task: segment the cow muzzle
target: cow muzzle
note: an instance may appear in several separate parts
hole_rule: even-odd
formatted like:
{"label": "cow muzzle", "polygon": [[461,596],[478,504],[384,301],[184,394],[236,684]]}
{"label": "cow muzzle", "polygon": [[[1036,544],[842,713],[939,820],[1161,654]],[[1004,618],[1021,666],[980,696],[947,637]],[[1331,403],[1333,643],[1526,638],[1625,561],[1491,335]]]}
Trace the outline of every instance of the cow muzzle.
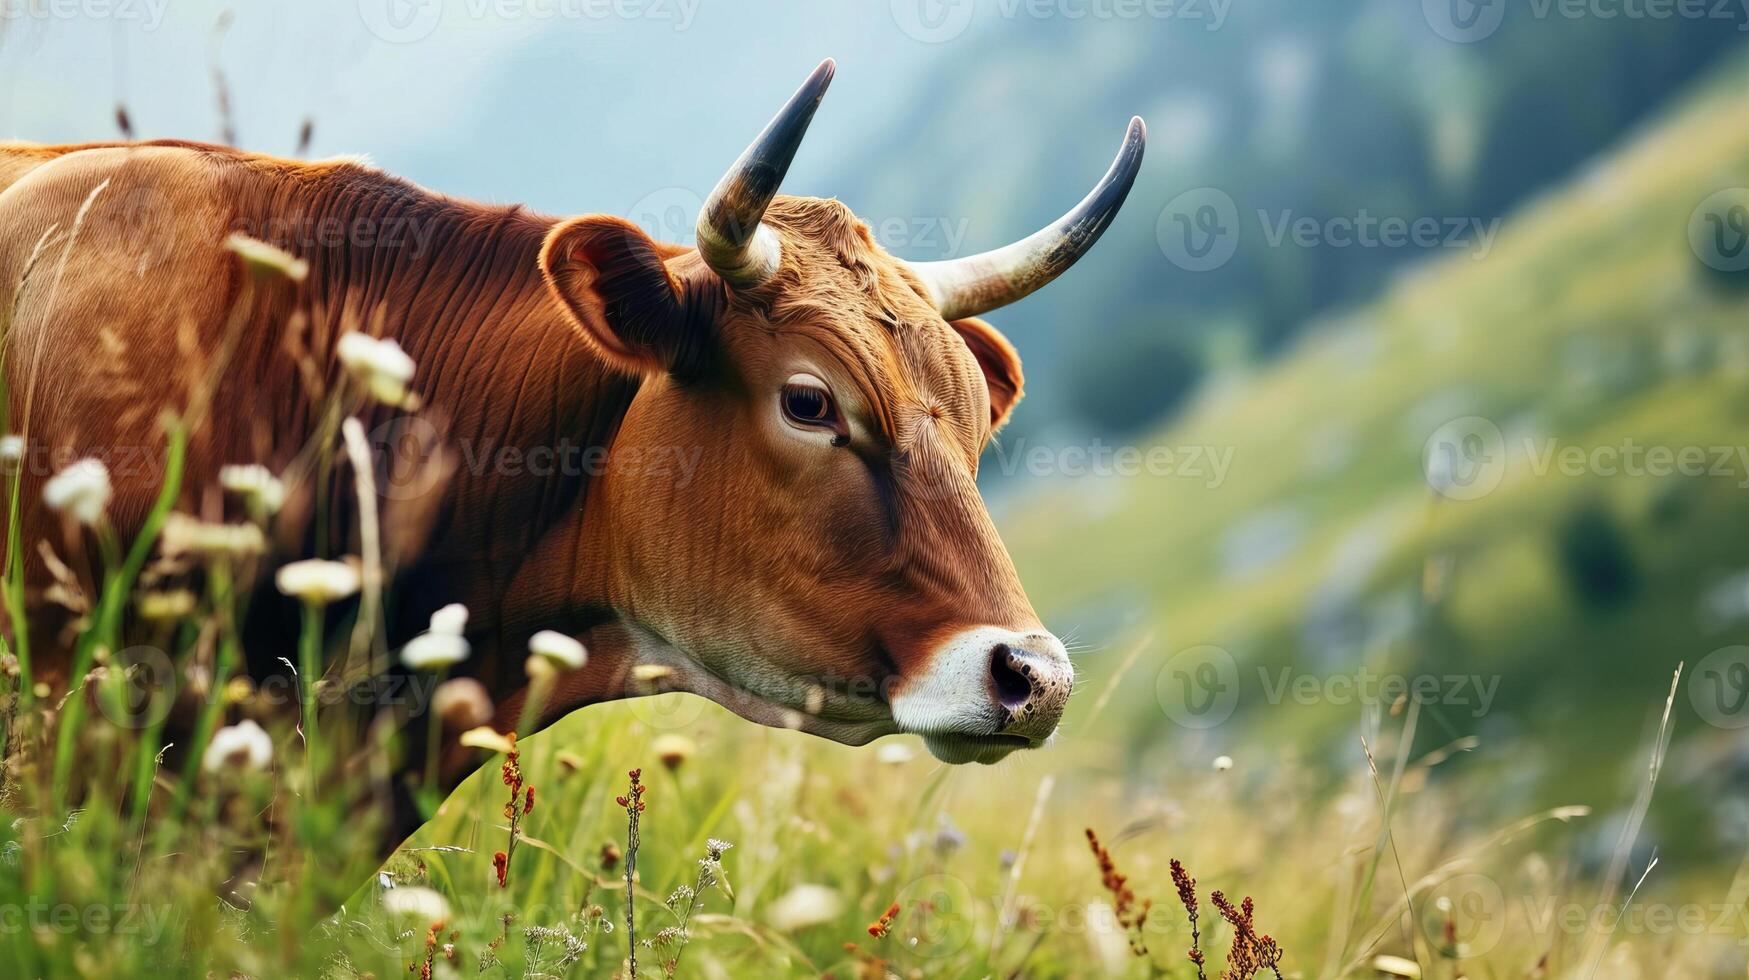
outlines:
{"label": "cow muzzle", "polygon": [[907,680],[891,700],[894,720],[902,730],[923,735],[931,754],[947,763],[994,763],[1016,749],[1041,746],[1055,731],[1073,687],[1073,669],[1061,640],[1045,631],[1020,632],[996,627],[977,627],[954,634],[936,651],[923,675]]}

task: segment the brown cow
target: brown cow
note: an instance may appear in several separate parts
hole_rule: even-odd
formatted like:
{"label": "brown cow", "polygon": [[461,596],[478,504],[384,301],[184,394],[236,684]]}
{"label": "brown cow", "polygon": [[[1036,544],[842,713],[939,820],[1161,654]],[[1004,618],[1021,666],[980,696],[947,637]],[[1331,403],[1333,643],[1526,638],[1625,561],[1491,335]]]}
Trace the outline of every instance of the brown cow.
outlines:
{"label": "brown cow", "polygon": [[[445,477],[426,490],[390,484],[383,521],[416,511],[421,541],[399,554],[390,638],[402,642],[441,604],[466,603],[474,656],[457,671],[479,677],[498,704],[498,728],[512,728],[528,694],[522,652],[534,631],[554,628],[585,641],[589,664],[560,677],[539,726],[580,706],[642,690],[633,675],[710,698],[759,724],[790,725],[851,745],[894,732],[918,732],[940,760],[991,762],[1053,734],[1072,688],[1068,655],[1034,613],[974,485],[980,453],[1021,397],[1021,367],[1009,343],[977,314],[1017,300],[1059,275],[1094,243],[1120,207],[1140,163],[1145,129],[1134,119],[1110,173],[1061,221],[1014,245],[965,259],[913,265],[889,256],[840,202],[777,196],[778,186],[834,71],[824,62],[722,180],[700,214],[696,249],[658,244],[629,222],[597,214],[564,220],[452,200],[352,162],[301,163],[192,143],[0,147],[0,314],[13,430],[26,433],[24,540],[80,533],[40,505],[42,482],[58,464],[85,454],[108,459],[117,485],[109,516],[125,542],[137,529],[160,482],[161,410],[187,412],[204,372],[220,364],[208,412],[191,445],[183,508],[211,513],[218,467],[243,461],[295,469],[335,378],[333,349],[344,324],[396,340],[417,363],[423,419],[441,420]],[[326,554],[359,549],[346,478],[323,487],[308,479],[278,531],[298,554],[317,548],[310,499],[327,495]],[[270,242],[309,263],[304,280],[255,285],[223,242],[236,230]],[[280,672],[287,634],[268,627],[255,633],[248,669],[260,680]],[[68,663],[38,640],[37,675],[64,686]],[[379,438],[409,420],[380,406],[360,410]],[[451,748],[444,781],[456,783],[478,760]],[[32,552],[32,583],[46,574]]]}

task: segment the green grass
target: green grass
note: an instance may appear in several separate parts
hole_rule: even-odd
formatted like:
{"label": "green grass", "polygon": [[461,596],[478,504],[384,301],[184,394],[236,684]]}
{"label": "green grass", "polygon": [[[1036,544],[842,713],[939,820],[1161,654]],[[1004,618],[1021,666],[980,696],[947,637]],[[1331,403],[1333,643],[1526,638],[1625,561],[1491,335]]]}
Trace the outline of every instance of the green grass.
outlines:
{"label": "green grass", "polygon": [[[1161,635],[1165,652],[1213,643],[1245,665],[1290,666],[1322,676],[1363,661],[1406,672],[1484,672],[1502,678],[1493,730],[1526,736],[1509,765],[1546,767],[1529,801],[1606,803],[1620,787],[1614,769],[1642,738],[1645,697],[1675,665],[1749,638],[1742,620],[1714,627],[1697,615],[1702,595],[1749,564],[1742,463],[1727,477],[1537,474],[1521,438],[1567,446],[1749,446],[1749,291],[1724,283],[1698,260],[1685,239],[1690,212],[1716,189],[1749,185],[1749,127],[1745,127],[1741,63],[1623,149],[1512,217],[1486,259],[1462,255],[1413,270],[1371,305],[1333,317],[1286,358],[1217,387],[1150,442],[1231,450],[1231,472],[1217,488],[1191,478],[1136,478],[1097,489],[1068,481],[1005,512],[1003,522],[1022,574],[1054,625],[1105,637],[1114,607]],[[1112,708],[1136,742],[1227,743],[1286,738],[1347,747],[1355,715],[1348,705],[1272,706],[1249,684],[1232,725],[1209,738],[1174,728],[1144,684],[1126,685]],[[1507,434],[1508,464],[1501,487],[1480,500],[1442,500],[1423,476],[1422,447],[1440,423],[1468,415],[1488,418]],[[1638,587],[1599,607],[1579,601],[1556,551],[1562,524],[1584,508],[1601,508],[1622,531]],[[1249,575],[1230,574],[1221,553],[1234,527],[1283,509],[1299,518],[1300,538],[1284,556]],[[1375,624],[1359,647],[1320,647],[1304,630],[1313,600],[1336,579],[1351,580],[1338,610],[1363,619],[1403,607],[1410,626],[1395,632]],[[1708,727],[1680,698],[1677,731],[1718,747],[1733,734]],[[1427,739],[1479,731],[1474,720],[1454,717],[1424,727]],[[1428,603],[1423,584],[1430,563],[1442,572],[1444,593]],[[1667,825],[1678,846],[1699,847],[1712,839]],[[1107,657],[1082,660],[1098,679]]]}
{"label": "green grass", "polygon": [[[492,861],[510,842],[497,759],[468,781],[380,872],[356,800],[307,800],[298,737],[284,720],[270,726],[276,759],[265,773],[196,776],[186,815],[137,820],[139,782],[99,780],[75,810],[52,790],[59,702],[12,702],[5,820],[0,820],[0,960],[14,976],[419,976],[433,917],[389,910],[414,887],[434,890],[449,907],[431,950],[436,976],[555,976],[566,932],[587,945],[562,972],[585,977],[618,971],[626,957],[627,770],[640,768],[647,786],[632,903],[640,939],[681,923],[665,900],[695,879],[709,839],[727,840],[720,887],[702,889],[678,970],[682,976],[1190,976],[1190,933],[1166,867],[1176,856],[1199,879],[1210,977],[1219,973],[1231,934],[1208,906],[1210,890],[1256,897],[1258,925],[1283,944],[1287,977],[1381,976],[1382,955],[1409,959],[1425,977],[1740,977],[1746,952],[1742,856],[1716,831],[1717,773],[1739,734],[1704,725],[1679,687],[1667,726],[1676,733],[1638,849],[1623,834],[1647,785],[1673,667],[1743,638],[1742,625],[1710,631],[1696,621],[1697,595],[1749,561],[1749,513],[1733,480],[1539,476],[1515,456],[1499,489],[1477,501],[1438,500],[1422,478],[1421,449],[1433,427],[1454,415],[1486,415],[1510,431],[1523,421],[1565,444],[1749,444],[1749,358],[1742,298],[1707,278],[1682,238],[1689,210],[1716,187],[1749,184],[1749,99],[1736,70],[1581,180],[1516,215],[1487,259],[1455,258],[1406,276],[1373,305],[1335,320],[1280,363],[1214,391],[1155,440],[1234,449],[1233,471],[1219,487],[1169,477],[1043,488],[998,514],[1018,563],[1048,622],[1092,640],[1060,743],[993,768],[942,768],[907,737],[908,761],[751,725],[683,694],[586,709],[524,743],[521,766],[537,793],[501,888]],[[1321,682],[1364,664],[1383,671],[1497,675],[1500,700],[1482,717],[1454,704],[1270,703],[1253,668],[1286,666]],[[1555,551],[1556,529],[1582,506],[1601,506],[1621,526],[1638,583],[1630,597],[1601,609],[1579,602]],[[1179,727],[1161,705],[1171,655],[1201,643],[1229,650],[1242,680],[1234,716],[1206,730]],[[1402,625],[1322,650],[1303,631],[1308,600],[1335,578],[1341,554],[1356,555],[1348,606],[1376,616],[1400,608]],[[88,713],[71,737],[74,775],[151,770],[153,729],[111,725],[110,710]],[[1245,577],[1228,573],[1224,536],[1270,508],[1297,514],[1297,544]],[[1121,927],[1084,834],[1094,828],[1136,895],[1154,903],[1137,937]],[[225,645],[235,598],[218,588],[197,613]],[[219,897],[250,855],[265,856],[244,908]],[[1646,839],[1662,842],[1661,858],[1624,915],[1620,905],[1647,866]],[[660,975],[673,944],[638,950],[640,975]],[[1710,353],[1694,360],[1665,356],[1675,336]],[[233,688],[229,715],[255,714],[254,693]],[[884,938],[867,930],[894,901],[901,910]],[[674,767],[659,761],[679,734],[692,748]],[[100,696],[121,694],[119,669],[93,680]],[[185,628],[168,648],[186,657],[201,635]],[[160,796],[177,780],[154,772]]]}

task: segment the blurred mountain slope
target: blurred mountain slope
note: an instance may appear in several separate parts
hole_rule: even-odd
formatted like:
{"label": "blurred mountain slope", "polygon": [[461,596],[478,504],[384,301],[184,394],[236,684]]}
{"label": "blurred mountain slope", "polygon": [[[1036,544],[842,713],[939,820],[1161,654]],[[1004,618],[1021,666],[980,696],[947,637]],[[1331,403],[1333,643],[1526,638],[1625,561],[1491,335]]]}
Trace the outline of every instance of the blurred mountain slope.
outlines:
{"label": "blurred mountain slope", "polygon": [[[1715,20],[1533,17],[1526,7],[1477,44],[1454,44],[1433,31],[1417,2],[1311,3],[1275,0],[1229,7],[1224,19],[1137,18],[1119,24],[999,15],[979,5],[981,19],[934,66],[905,113],[906,134],[876,133],[828,186],[873,223],[889,247],[909,258],[932,259],[990,248],[1036,229],[1075,202],[1104,170],[1129,115],[1142,114],[1150,124],[1149,158],[1125,211],[1092,256],[1056,285],[996,316],[1026,357],[1030,400],[1017,417],[1013,433],[1062,437],[1143,428],[1177,403],[1211,360],[1217,368],[1271,354],[1315,313],[1376,295],[1392,268],[1428,256],[1430,249],[1271,246],[1256,212],[1322,219],[1364,214],[1490,221],[1573,169],[1687,84],[1744,35]],[[1155,231],[1163,207],[1184,191],[1215,187],[1237,203],[1242,235],[1233,259],[1211,271],[1189,272],[1166,261]]]}
{"label": "blurred mountain slope", "polygon": [[[1703,762],[1660,785],[1660,807],[1711,811],[1720,828],[1742,825],[1729,811],[1749,783],[1748,715],[1713,706],[1706,694],[1749,631],[1749,284],[1707,242],[1749,203],[1749,60],[1736,59],[1647,132],[1512,215],[1489,256],[1428,263],[1396,278],[1380,300],[1313,324],[1273,367],[1208,391],[1146,444],[1232,453],[1224,481],[1189,475],[1033,480],[1037,492],[998,515],[1023,576],[1052,626],[1100,643],[1146,625],[1157,632],[1156,654],[1112,702],[1126,755],[1237,753],[1245,746],[1290,746],[1318,760],[1354,759],[1362,718],[1391,706],[1316,691],[1308,700],[1281,693],[1280,678],[1467,677],[1498,685],[1488,704],[1441,695],[1419,719],[1427,750],[1472,734],[1509,751],[1498,806],[1620,802],[1616,789],[1646,775],[1638,746],[1680,660],[1691,671],[1676,701],[1676,730]],[[1232,657],[1236,720],[1199,728],[1174,719],[1172,656],[1205,643]],[[1432,436],[1455,431],[1483,438],[1481,479],[1460,483],[1426,460]],[[1083,657],[1096,689],[1110,657]],[[1680,452],[1705,462],[1684,474],[1672,462]],[[1707,834],[1689,835],[1674,848],[1709,847]]]}

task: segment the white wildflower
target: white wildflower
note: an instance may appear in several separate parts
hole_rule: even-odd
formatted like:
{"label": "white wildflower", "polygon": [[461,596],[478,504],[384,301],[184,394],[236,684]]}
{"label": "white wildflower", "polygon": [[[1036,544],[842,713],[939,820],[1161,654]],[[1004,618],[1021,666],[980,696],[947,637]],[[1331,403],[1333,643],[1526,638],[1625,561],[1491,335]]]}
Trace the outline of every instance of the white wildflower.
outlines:
{"label": "white wildflower", "polygon": [[834,921],[839,917],[843,903],[837,891],[823,885],[805,883],[796,885],[774,902],[766,914],[767,921],[779,930],[787,932]]}
{"label": "white wildflower", "polygon": [[1370,967],[1376,971],[1394,977],[1408,978],[1416,980],[1422,976],[1422,972],[1417,962],[1398,956],[1382,954],[1374,957]]}
{"label": "white wildflower", "polygon": [[464,732],[459,738],[459,743],[466,747],[479,748],[502,754],[507,754],[515,749],[514,740],[488,726],[481,726]]}
{"label": "white wildflower", "polygon": [[284,484],[265,467],[257,464],[227,465],[220,468],[219,479],[221,487],[241,497],[246,501],[269,514],[276,513],[285,502]]}
{"label": "white wildflower", "polygon": [[242,258],[249,269],[258,275],[268,276],[279,275],[299,283],[306,278],[309,270],[308,263],[277,247],[240,233],[233,233],[226,240],[227,248]]}
{"label": "white wildflower", "polygon": [[387,889],[383,892],[381,900],[385,910],[394,916],[406,916],[422,922],[433,923],[447,921],[450,917],[450,907],[443,895],[432,889],[416,886],[404,886]]}
{"label": "white wildflower", "polygon": [[373,398],[392,406],[408,406],[411,396],[407,389],[416,369],[415,363],[393,339],[379,339],[357,332],[349,332],[339,339],[336,355],[347,371],[365,386]]}
{"label": "white wildflower", "polygon": [[452,603],[441,608],[431,615],[429,629],[431,633],[459,636],[464,633],[470,615],[465,605],[458,603]]}
{"label": "white wildflower", "polygon": [[167,516],[161,534],[161,549],[166,556],[173,556],[182,554],[244,556],[260,554],[266,550],[266,540],[260,528],[253,524],[218,524],[206,522],[187,514],[173,512]]}
{"label": "white wildflower", "polygon": [[401,662],[410,669],[425,670],[449,667],[466,659],[470,651],[468,640],[452,633],[426,632],[416,636],[403,647],[400,656]]}
{"label": "white wildflower", "polygon": [[695,743],[685,735],[677,733],[666,733],[657,737],[652,744],[652,750],[662,764],[671,769],[677,769],[697,752]]}
{"label": "white wildflower", "polygon": [[1214,770],[1222,772],[1231,770],[1234,765],[1234,761],[1229,755],[1222,755],[1215,758],[1212,763]]}
{"label": "white wildflower", "polygon": [[528,644],[530,652],[535,655],[552,661],[555,666],[566,669],[576,669],[584,666],[586,659],[586,651],[582,643],[573,638],[551,630],[544,630],[532,635]]}
{"label": "white wildflower", "polygon": [[224,727],[214,733],[202,758],[202,766],[206,771],[215,772],[231,769],[264,770],[272,760],[273,744],[269,735],[254,720],[245,720],[235,725]]}
{"label": "white wildflower", "polygon": [[0,437],[0,463],[10,466],[18,463],[23,457],[25,448],[23,438],[15,433]]}
{"label": "white wildflower", "polygon": [[48,480],[43,489],[43,501],[53,510],[66,513],[82,524],[93,525],[101,518],[112,493],[109,472],[103,463],[95,459],[87,458],[73,463]]}
{"label": "white wildflower", "polygon": [[493,704],[484,686],[474,678],[455,678],[440,685],[433,694],[432,708],[443,721],[447,728],[465,730],[484,725],[493,717]]}
{"label": "white wildflower", "polygon": [[901,766],[913,760],[915,753],[912,747],[906,743],[901,741],[884,742],[877,750],[877,761],[883,764],[895,766]]}
{"label": "white wildflower", "polygon": [[276,585],[281,592],[313,605],[324,605],[352,595],[360,589],[361,579],[359,571],[352,564],[318,559],[309,559],[284,565],[276,574]]}
{"label": "white wildflower", "polygon": [[149,592],[140,596],[137,604],[142,618],[155,622],[165,622],[179,620],[189,615],[196,609],[197,601],[193,593],[184,588],[160,592]]}

